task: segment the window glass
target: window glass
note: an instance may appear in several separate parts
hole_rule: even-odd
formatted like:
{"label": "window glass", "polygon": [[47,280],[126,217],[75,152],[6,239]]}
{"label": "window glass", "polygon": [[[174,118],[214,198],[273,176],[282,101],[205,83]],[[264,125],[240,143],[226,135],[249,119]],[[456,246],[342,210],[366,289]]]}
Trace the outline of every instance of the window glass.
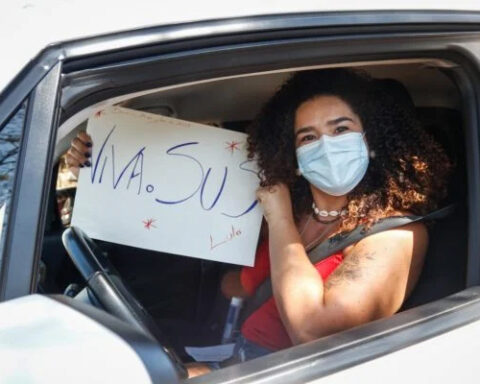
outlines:
{"label": "window glass", "polygon": [[0,132],[0,240],[0,259],[3,255],[3,249],[5,233],[6,233],[7,221],[14,184],[14,180],[21,143],[21,137],[24,125],[26,106],[26,101],[18,110]]}

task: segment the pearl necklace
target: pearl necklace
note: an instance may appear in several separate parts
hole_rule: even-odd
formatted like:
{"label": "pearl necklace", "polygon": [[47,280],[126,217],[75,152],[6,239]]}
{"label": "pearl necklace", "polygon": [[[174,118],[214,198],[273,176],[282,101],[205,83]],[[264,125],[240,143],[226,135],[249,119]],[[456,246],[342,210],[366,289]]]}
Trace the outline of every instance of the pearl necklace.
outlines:
{"label": "pearl necklace", "polygon": [[334,217],[343,216],[347,214],[347,210],[343,209],[341,210],[333,210],[329,211],[325,210],[319,210],[314,201],[312,204],[312,208],[314,212],[317,217],[330,217],[328,216]]}

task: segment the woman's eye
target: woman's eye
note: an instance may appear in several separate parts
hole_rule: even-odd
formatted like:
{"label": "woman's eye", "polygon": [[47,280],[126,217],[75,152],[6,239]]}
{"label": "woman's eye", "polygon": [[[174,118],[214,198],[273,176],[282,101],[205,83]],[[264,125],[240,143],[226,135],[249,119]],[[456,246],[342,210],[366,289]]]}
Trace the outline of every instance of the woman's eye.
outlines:
{"label": "woman's eye", "polygon": [[336,134],[344,132],[350,129],[346,126],[338,126],[340,127],[336,127],[335,132],[336,133],[338,133]]}
{"label": "woman's eye", "polygon": [[303,136],[300,140],[300,142],[304,142],[311,141],[316,139],[316,136],[314,135],[307,135]]}

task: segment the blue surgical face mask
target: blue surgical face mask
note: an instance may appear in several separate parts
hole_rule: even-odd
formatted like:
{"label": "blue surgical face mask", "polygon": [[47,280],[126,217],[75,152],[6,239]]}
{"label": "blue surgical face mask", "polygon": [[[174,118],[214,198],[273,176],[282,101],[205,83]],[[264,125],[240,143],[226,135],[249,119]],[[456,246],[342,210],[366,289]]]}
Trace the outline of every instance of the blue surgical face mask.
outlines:
{"label": "blue surgical face mask", "polygon": [[368,152],[366,144],[363,138],[363,133],[357,132],[351,132],[345,134],[334,136],[323,135],[320,139],[300,147],[296,151],[299,168],[300,173],[313,185],[319,189],[330,195],[337,196],[341,196],[346,194],[353,190],[363,178],[367,170],[369,162]]}

